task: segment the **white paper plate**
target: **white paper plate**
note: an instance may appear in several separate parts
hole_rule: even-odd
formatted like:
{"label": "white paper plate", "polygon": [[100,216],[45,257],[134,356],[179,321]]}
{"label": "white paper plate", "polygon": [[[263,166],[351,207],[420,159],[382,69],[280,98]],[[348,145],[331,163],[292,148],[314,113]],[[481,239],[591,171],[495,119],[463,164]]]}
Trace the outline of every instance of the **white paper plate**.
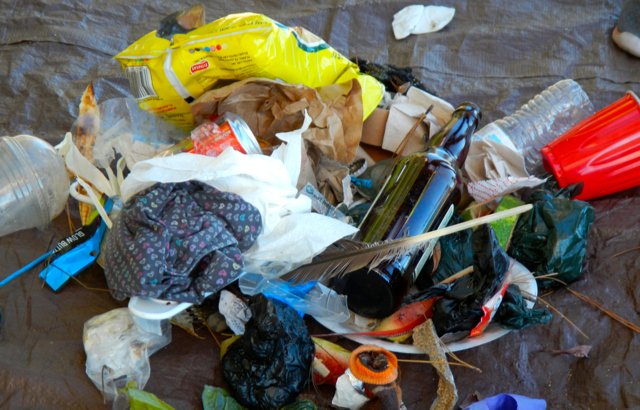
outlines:
{"label": "white paper plate", "polygon": [[[446,345],[453,352],[469,349],[488,343],[501,337],[511,331],[503,328],[496,324],[492,323],[485,330],[482,334],[475,337],[469,337]],[[363,336],[344,336],[347,338],[361,344],[371,344],[379,346],[396,353],[424,354],[425,353],[412,345],[408,345],[395,343],[382,339]],[[511,258],[512,265],[512,278],[518,278],[518,283],[516,283],[521,289],[537,296],[538,292],[537,284],[533,276],[528,269],[518,262]],[[353,315],[349,320],[343,323],[339,323],[328,321],[322,318],[314,317],[318,322],[335,333],[340,334],[348,333],[365,332],[371,330],[358,327],[353,324]],[[526,302],[529,308],[533,307],[535,303],[527,300]],[[528,278],[527,282],[522,278]]]}

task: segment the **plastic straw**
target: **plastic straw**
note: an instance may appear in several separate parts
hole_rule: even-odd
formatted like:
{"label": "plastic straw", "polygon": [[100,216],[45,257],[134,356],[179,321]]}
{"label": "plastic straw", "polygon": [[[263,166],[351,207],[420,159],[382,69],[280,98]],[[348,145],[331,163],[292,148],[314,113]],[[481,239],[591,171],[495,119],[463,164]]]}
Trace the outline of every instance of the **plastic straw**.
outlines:
{"label": "plastic straw", "polygon": [[31,269],[40,263],[48,258],[53,252],[52,250],[37,259],[9,276],[0,283],[0,287],[5,285],[23,273]]}

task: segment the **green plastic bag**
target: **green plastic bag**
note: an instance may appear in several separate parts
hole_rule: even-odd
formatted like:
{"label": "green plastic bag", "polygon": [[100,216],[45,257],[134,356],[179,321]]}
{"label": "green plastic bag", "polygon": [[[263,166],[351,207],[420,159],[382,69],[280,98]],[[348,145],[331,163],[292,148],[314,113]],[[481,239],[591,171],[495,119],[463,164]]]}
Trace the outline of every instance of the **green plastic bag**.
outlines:
{"label": "green plastic bag", "polygon": [[118,392],[125,395],[126,394],[131,410],[173,410],[175,409],[159,399],[153,394],[136,389],[136,382],[130,382],[125,389]]}
{"label": "green plastic bag", "polygon": [[518,330],[530,327],[539,323],[546,324],[553,317],[550,313],[542,309],[529,309],[521,294],[520,288],[514,284],[510,284],[497,311],[493,321],[499,324],[504,328]]}
{"label": "green plastic bag", "polygon": [[[509,255],[524,265],[536,276],[554,273],[558,274],[555,278],[567,283],[575,281],[582,273],[582,266],[586,250],[587,239],[595,217],[594,208],[586,202],[571,199],[581,192],[581,184],[562,189],[553,194],[545,190],[534,190],[529,201],[534,206],[532,210],[520,216],[513,235],[511,245],[508,251]],[[540,279],[537,284],[542,287],[559,287],[564,285],[549,279]]]}
{"label": "green plastic bag", "polygon": [[239,404],[237,402],[226,390],[222,388],[205,385],[205,387],[202,396],[204,410],[247,410]]}
{"label": "green plastic bag", "polygon": [[[241,406],[234,398],[230,396],[226,390],[222,388],[205,385],[205,386],[202,396],[204,410],[246,410],[246,408]],[[303,400],[287,405],[280,410],[317,410],[316,404],[308,400]]]}
{"label": "green plastic bag", "polygon": [[315,404],[311,401],[307,400],[303,400],[288,405],[282,408],[281,410],[317,410],[317,408]]}

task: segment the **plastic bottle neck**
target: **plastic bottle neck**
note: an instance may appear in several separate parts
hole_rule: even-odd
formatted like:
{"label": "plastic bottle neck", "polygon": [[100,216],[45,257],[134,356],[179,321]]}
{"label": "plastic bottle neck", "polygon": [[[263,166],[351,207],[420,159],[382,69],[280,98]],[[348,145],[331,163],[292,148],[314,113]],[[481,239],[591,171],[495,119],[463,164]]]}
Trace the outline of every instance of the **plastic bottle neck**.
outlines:
{"label": "plastic bottle neck", "polygon": [[460,168],[463,164],[467,155],[472,136],[477,128],[482,115],[479,108],[476,104],[469,102],[464,102],[454,112],[448,123],[428,142],[426,149],[427,151],[438,148],[446,150],[456,161]]}

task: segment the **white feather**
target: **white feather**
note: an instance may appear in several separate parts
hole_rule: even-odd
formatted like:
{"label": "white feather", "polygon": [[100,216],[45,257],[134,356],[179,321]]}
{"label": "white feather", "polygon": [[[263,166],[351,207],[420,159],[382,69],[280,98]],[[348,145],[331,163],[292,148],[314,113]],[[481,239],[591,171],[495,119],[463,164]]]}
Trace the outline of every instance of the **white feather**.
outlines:
{"label": "white feather", "polygon": [[319,281],[348,273],[367,266],[374,267],[385,261],[396,259],[415,249],[422,250],[428,246],[431,240],[481,225],[524,213],[532,209],[532,204],[522,205],[522,206],[496,213],[416,236],[403,238],[391,241],[372,243],[363,243],[346,240],[340,240],[318,257],[318,260],[294,270],[284,275],[283,280],[292,280],[294,284],[305,283],[311,281]]}

